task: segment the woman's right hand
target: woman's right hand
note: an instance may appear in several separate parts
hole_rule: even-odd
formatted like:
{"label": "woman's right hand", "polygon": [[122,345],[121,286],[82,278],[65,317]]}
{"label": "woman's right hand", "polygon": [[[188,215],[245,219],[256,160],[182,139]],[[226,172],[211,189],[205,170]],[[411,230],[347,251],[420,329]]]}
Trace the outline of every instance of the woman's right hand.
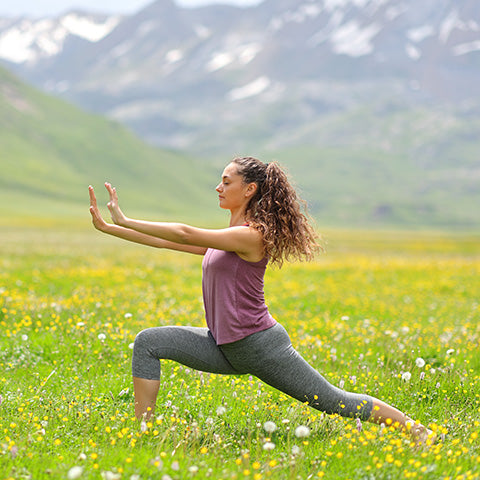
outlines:
{"label": "woman's right hand", "polygon": [[90,207],[90,212],[92,216],[92,222],[95,228],[101,231],[105,231],[105,230],[108,225],[102,217],[98,208],[96,199],[93,187],[89,185]]}
{"label": "woman's right hand", "polygon": [[106,204],[110,212],[112,220],[115,224],[122,226],[126,226],[125,225],[127,218],[120,209],[118,200],[118,196],[115,188],[108,182],[104,184],[110,196],[110,201]]}

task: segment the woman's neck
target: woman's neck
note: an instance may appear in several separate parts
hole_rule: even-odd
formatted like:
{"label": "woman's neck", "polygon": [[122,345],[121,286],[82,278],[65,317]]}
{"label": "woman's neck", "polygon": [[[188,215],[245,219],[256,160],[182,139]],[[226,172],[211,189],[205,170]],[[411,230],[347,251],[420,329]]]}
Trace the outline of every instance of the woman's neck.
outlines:
{"label": "woman's neck", "polygon": [[242,210],[236,211],[231,211],[231,216],[229,225],[230,227],[237,226],[241,226],[245,224],[246,220],[245,212],[242,208]]}

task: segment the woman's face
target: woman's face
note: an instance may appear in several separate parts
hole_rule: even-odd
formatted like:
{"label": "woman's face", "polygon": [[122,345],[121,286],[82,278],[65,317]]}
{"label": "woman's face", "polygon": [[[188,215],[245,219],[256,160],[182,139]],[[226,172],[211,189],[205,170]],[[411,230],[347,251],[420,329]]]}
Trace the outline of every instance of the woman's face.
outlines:
{"label": "woman's face", "polygon": [[242,176],[238,173],[238,169],[236,163],[230,163],[224,170],[222,174],[222,181],[217,185],[216,190],[219,195],[219,203],[220,207],[225,209],[234,210],[246,207],[247,204],[256,189],[256,183],[245,184]]}

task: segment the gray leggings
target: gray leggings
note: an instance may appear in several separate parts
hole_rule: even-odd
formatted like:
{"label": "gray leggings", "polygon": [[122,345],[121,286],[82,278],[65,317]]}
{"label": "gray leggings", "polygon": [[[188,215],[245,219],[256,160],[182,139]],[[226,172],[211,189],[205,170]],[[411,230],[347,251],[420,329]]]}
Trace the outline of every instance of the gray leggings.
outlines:
{"label": "gray leggings", "polygon": [[170,359],[192,368],[207,372],[225,374],[252,374],[269,385],[302,402],[307,402],[311,407],[330,414],[336,413],[345,417],[357,417],[363,420],[368,420],[372,410],[372,400],[370,396],[347,392],[332,385],[319,373],[307,363],[293,347],[285,329],[278,323],[269,329],[250,335],[243,339],[235,342],[218,346],[207,328],[176,326],[153,327],[140,332],[135,339],[132,363],[133,376],[145,379],[160,380],[160,359]]}

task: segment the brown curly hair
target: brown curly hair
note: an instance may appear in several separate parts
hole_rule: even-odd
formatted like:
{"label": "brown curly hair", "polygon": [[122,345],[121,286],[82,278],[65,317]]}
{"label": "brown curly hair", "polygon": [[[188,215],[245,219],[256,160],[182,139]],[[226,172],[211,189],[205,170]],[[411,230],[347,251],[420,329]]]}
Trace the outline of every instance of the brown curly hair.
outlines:
{"label": "brown curly hair", "polygon": [[317,242],[318,237],[307,216],[306,202],[299,198],[283,169],[275,162],[266,164],[253,157],[237,157],[231,161],[237,165],[238,172],[243,178],[244,183],[257,183],[257,191],[248,204],[246,211],[246,218],[250,225],[262,233],[265,252],[272,264],[281,267],[284,260],[311,260],[321,247]]}

